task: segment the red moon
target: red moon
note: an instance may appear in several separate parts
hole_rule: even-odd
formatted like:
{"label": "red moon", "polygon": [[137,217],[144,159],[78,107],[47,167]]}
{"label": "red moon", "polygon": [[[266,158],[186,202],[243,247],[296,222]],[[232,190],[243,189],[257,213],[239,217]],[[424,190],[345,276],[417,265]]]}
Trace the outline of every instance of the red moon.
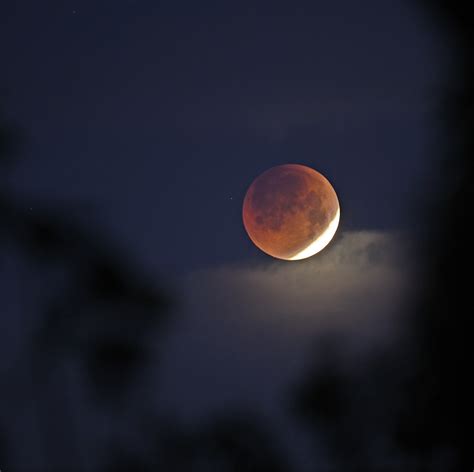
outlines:
{"label": "red moon", "polygon": [[339,201],[333,187],[323,175],[309,167],[297,164],[286,164],[271,168],[257,177],[250,186],[245,196],[242,213],[244,226],[250,238],[256,246],[264,252],[276,258],[287,260],[300,260],[311,256],[322,250],[331,241],[338,227],[340,215]]}

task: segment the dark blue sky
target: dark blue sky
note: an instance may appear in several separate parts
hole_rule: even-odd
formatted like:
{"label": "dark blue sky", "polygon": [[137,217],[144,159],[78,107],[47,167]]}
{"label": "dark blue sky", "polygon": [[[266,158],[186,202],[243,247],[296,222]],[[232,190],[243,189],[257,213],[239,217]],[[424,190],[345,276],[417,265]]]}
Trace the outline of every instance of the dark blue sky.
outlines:
{"label": "dark blue sky", "polygon": [[430,154],[435,143],[431,113],[442,64],[441,50],[424,19],[411,4],[395,1],[278,2],[176,2],[136,1],[106,2],[70,0],[7,2],[0,7],[0,45],[4,67],[0,84],[7,97],[5,107],[11,119],[21,126],[27,140],[19,166],[11,177],[12,184],[28,197],[26,202],[34,209],[40,200],[76,202],[85,215],[111,231],[116,241],[150,267],[164,273],[182,273],[192,268],[245,259],[263,258],[246,237],[241,222],[241,201],[251,180],[268,167],[287,162],[305,163],[326,175],[333,184],[342,203],[342,229],[406,229],[415,225],[414,198],[422,194],[433,167]]}
{"label": "dark blue sky", "polygon": [[[25,0],[0,3],[0,54],[3,60],[0,87],[6,118],[20,127],[23,138],[17,164],[6,178],[32,213],[42,208],[59,208],[78,216],[95,231],[98,227],[158,283],[169,282],[178,298],[173,327],[165,340],[156,338],[156,361],[150,366],[151,395],[158,409],[193,418],[238,404],[248,405],[274,419],[290,447],[299,443],[298,428],[287,415],[289,392],[311,360],[318,340],[337,339],[336,346],[350,369],[359,370],[381,346],[390,344],[403,329],[405,309],[416,284],[415,258],[406,244],[408,234],[422,228],[427,218],[425,204],[439,176],[437,158],[440,124],[436,118],[446,63],[446,49],[431,24],[411,3],[396,0],[280,1],[173,1]],[[241,219],[242,200],[251,181],[265,169],[283,163],[304,163],[325,175],[337,192],[341,206],[341,226],[335,241],[322,254],[296,264],[276,261],[259,251],[246,236]],[[11,348],[28,330],[35,299],[12,274],[22,266],[6,257],[4,301],[13,300],[1,321],[8,336],[3,357],[8,368],[16,361]],[[99,444],[90,431],[101,434],[100,421],[79,413],[84,457]]]}

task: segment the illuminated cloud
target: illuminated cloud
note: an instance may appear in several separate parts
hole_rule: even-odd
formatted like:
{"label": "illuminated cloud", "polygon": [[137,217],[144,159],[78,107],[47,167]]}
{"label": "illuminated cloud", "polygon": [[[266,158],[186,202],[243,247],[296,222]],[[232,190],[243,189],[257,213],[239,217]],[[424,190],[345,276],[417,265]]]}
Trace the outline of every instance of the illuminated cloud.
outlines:
{"label": "illuminated cloud", "polygon": [[[306,366],[304,362],[314,345],[328,336],[340,340],[345,354],[361,358],[385,343],[391,341],[402,326],[401,319],[411,286],[410,256],[407,247],[398,236],[377,232],[362,231],[344,234],[331,243],[327,250],[316,256],[303,261],[288,262],[269,259],[263,265],[245,264],[200,270],[187,275],[184,285],[185,293],[182,320],[171,337],[163,367],[165,394],[172,399],[171,403],[182,406],[190,412],[202,411],[234,403],[261,402],[261,407],[265,409],[296,380]],[[192,405],[187,392],[194,391]]]}

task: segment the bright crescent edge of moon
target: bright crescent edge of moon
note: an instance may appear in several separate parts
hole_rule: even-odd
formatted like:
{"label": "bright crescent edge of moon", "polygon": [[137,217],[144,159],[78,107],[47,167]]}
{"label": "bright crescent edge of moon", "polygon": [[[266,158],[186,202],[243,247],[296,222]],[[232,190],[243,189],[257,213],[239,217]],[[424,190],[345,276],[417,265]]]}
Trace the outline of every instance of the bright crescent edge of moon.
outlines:
{"label": "bright crescent edge of moon", "polygon": [[332,239],[336,232],[339,224],[340,216],[340,210],[338,207],[336,214],[333,219],[329,224],[326,230],[319,237],[298,253],[290,258],[286,259],[292,261],[304,259],[310,257],[319,252],[327,246]]}

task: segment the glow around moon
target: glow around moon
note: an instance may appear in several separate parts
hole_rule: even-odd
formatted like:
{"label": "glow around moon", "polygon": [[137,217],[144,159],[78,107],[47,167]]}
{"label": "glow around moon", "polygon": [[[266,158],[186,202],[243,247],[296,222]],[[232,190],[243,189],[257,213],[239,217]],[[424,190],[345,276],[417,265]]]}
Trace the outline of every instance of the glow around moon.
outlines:
{"label": "glow around moon", "polygon": [[293,261],[308,258],[325,248],[336,233],[340,218],[340,209],[336,193],[327,179],[315,170],[299,164],[286,164],[269,169],[255,179],[249,188],[244,199],[242,214],[244,226],[250,238],[256,246],[266,253],[276,258]]}

